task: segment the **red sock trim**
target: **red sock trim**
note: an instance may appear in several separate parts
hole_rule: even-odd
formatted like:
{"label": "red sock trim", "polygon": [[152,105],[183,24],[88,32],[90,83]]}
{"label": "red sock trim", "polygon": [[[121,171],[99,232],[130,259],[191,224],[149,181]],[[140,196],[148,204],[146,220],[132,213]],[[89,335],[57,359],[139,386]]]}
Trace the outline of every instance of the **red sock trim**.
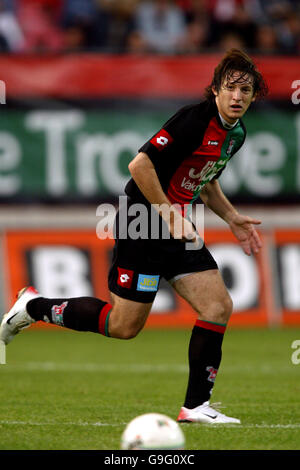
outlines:
{"label": "red sock trim", "polygon": [[99,333],[103,335],[107,336],[107,318],[109,314],[111,309],[112,309],[112,305],[108,303],[101,309],[99,316]]}
{"label": "red sock trim", "polygon": [[223,334],[224,334],[226,329],[226,325],[219,324],[206,321],[204,321],[197,319],[195,323],[195,326],[213,331]]}

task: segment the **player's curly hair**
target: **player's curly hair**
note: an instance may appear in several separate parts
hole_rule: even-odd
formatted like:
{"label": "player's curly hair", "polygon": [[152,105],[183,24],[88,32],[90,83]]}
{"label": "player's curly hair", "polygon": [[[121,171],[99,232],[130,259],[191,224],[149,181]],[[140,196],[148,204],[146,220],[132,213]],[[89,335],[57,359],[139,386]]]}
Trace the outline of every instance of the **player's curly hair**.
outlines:
{"label": "player's curly hair", "polygon": [[241,72],[241,76],[237,79],[239,80],[247,75],[253,76],[253,82],[254,94],[258,99],[265,97],[268,93],[268,87],[261,73],[257,70],[256,66],[250,57],[244,52],[238,49],[230,49],[215,69],[213,78],[211,83],[205,90],[205,97],[210,100],[214,99],[215,96],[212,89],[214,88],[218,93],[224,80],[230,78],[235,71]]}

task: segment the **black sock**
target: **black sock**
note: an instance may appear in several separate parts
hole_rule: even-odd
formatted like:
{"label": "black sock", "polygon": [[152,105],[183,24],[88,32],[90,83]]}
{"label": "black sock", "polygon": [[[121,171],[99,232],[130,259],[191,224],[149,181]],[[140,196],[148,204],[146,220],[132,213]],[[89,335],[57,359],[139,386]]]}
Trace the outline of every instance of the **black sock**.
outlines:
{"label": "black sock", "polygon": [[101,328],[99,330],[99,317],[101,312],[105,313],[106,318],[109,311],[110,304],[99,299],[91,297],[82,297],[65,299],[59,298],[45,298],[41,297],[29,301],[27,305],[27,311],[30,316],[37,321],[42,320],[71,329],[79,331],[88,331],[102,333]]}
{"label": "black sock", "polygon": [[189,347],[189,368],[190,368],[188,384],[184,406],[190,409],[197,407],[206,401],[209,401],[216,376],[221,361],[222,353],[222,343],[226,325],[223,325],[197,320],[192,332]]}

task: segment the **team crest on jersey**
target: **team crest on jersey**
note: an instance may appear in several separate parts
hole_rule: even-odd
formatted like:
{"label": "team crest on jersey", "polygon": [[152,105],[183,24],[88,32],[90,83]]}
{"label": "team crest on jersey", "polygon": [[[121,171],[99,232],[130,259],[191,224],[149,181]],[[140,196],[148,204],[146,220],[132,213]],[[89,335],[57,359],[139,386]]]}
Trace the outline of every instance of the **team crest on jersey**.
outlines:
{"label": "team crest on jersey", "polygon": [[235,142],[235,141],[232,137],[229,142],[229,145],[226,152],[227,155],[230,155],[234,146]]}

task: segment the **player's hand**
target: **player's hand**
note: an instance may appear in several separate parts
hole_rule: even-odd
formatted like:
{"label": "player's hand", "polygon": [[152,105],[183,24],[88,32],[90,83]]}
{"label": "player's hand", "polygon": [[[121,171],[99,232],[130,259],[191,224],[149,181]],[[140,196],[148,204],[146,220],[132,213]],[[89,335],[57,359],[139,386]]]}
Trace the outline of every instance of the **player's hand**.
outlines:
{"label": "player's hand", "polygon": [[235,236],[239,242],[245,254],[249,256],[253,253],[257,254],[262,246],[261,240],[254,226],[261,224],[261,221],[250,217],[238,214],[235,214],[229,222],[230,229]]}
{"label": "player's hand", "polygon": [[192,223],[187,219],[178,214],[171,222],[169,226],[170,233],[173,238],[178,239],[183,242],[196,242],[198,238],[198,235]]}

